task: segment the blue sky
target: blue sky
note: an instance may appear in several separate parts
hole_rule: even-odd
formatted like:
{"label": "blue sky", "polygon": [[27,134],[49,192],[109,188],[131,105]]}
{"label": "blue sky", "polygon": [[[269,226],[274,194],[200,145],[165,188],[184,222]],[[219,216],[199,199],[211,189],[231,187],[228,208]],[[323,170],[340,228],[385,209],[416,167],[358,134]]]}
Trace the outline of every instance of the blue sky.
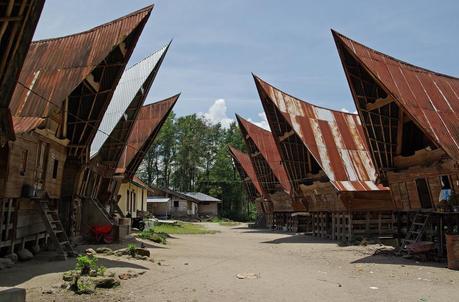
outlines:
{"label": "blue sky", "polygon": [[[203,112],[210,120],[228,122],[236,112],[255,121],[262,121],[262,109],[251,75],[252,71],[268,82],[297,97],[329,108],[355,110],[339,58],[330,32],[332,28],[360,42],[398,58],[423,67],[459,77],[459,41],[457,37],[459,26],[459,1],[314,1],[228,0],[224,1],[208,0],[154,0],[155,8],[134,52],[130,64],[134,63],[156,50],[173,38],[173,42],[146,102],[155,102],[179,92],[183,93],[175,109],[178,115]],[[144,0],[75,0],[71,1],[47,0],[34,39],[49,38],[79,32],[121,16],[152,3]]]}

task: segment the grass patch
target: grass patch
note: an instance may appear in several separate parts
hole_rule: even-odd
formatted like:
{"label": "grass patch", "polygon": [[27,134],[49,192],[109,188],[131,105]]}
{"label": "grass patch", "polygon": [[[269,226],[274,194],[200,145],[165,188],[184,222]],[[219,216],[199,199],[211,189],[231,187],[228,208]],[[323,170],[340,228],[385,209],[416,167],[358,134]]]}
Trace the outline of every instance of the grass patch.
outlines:
{"label": "grass patch", "polygon": [[143,239],[147,239],[156,243],[163,244],[165,245],[167,243],[167,239],[168,235],[165,233],[160,233],[156,232],[153,228],[149,229],[146,229],[141,232],[138,236]]}
{"label": "grass patch", "polygon": [[172,224],[160,223],[154,225],[154,227],[145,230],[139,233],[138,237],[143,239],[147,239],[160,244],[166,244],[169,234],[214,234],[219,231],[209,230],[204,226],[196,224],[184,222],[177,222],[176,224]]}
{"label": "grass patch", "polygon": [[177,234],[213,234],[218,232],[216,231],[207,229],[206,227],[202,225],[184,222],[178,222],[175,224],[158,224],[153,227],[153,231],[156,233]]}
{"label": "grass patch", "polygon": [[204,226],[196,224],[184,222],[178,222],[175,224],[159,224],[154,226],[153,229],[155,233],[178,234],[212,234],[216,233],[216,231],[210,230],[208,229]]}
{"label": "grass patch", "polygon": [[222,218],[214,217],[212,220],[213,223],[218,223],[219,225],[226,226],[236,226],[240,224],[240,222],[231,220],[232,219]]}

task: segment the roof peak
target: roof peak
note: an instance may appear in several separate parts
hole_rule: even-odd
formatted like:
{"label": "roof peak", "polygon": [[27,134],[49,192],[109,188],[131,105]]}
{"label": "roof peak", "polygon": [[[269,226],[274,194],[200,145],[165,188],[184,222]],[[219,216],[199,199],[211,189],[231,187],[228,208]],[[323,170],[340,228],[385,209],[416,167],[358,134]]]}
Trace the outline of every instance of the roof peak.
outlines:
{"label": "roof peak", "polygon": [[394,61],[412,68],[415,69],[420,72],[424,72],[434,74],[438,76],[440,76],[450,78],[455,80],[459,80],[459,78],[449,75],[438,72],[424,68],[394,57],[374,49],[361,43],[346,36],[340,33],[333,29],[331,29],[331,31],[336,43],[338,39],[342,41],[344,39],[361,46],[368,50],[373,52],[384,57]]}
{"label": "roof peak", "polygon": [[244,124],[244,128],[248,123],[248,125],[252,127],[252,126],[267,133],[271,133],[272,132],[259,126],[242,117],[238,114],[236,112],[236,119],[240,121],[240,122]]}
{"label": "roof peak", "polygon": [[87,34],[93,32],[121,21],[128,18],[144,13],[145,13],[145,16],[149,15],[153,9],[154,8],[154,4],[145,7],[118,18],[96,26],[90,29],[77,33],[75,33],[58,37],[51,38],[38,40],[34,41],[31,42],[31,45],[50,42],[68,38],[76,36],[81,35]]}
{"label": "roof peak", "polygon": [[252,73],[253,76],[256,82],[256,85],[260,84],[262,84],[258,86],[263,90],[265,94],[269,95],[269,91],[267,91],[265,87],[262,86],[266,85],[278,91],[283,94],[288,96],[300,102],[305,103],[313,107],[322,109],[330,111],[353,116],[357,116],[359,114],[348,112],[346,112],[339,110],[317,105],[308,101],[305,101],[294,96],[288,93],[265,81]]}

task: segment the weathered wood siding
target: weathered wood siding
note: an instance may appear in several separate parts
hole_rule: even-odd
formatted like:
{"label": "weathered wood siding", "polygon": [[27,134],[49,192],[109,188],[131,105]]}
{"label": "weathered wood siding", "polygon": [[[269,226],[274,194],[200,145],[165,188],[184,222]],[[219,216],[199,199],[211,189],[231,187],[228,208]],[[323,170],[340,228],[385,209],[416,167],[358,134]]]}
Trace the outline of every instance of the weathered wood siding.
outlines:
{"label": "weathered wood siding", "polygon": [[391,196],[390,191],[373,191],[351,192],[338,192],[330,182],[316,182],[309,186],[301,185],[301,189],[308,203],[309,211],[314,212],[336,212],[353,210],[351,211],[370,211],[391,210],[395,208]]}
{"label": "weathered wood siding", "polygon": [[414,166],[407,169],[394,172],[388,172],[387,176],[390,186],[393,200],[395,205],[398,210],[409,210],[422,208],[417,188],[416,181],[418,179],[425,179],[429,189],[430,196],[432,201],[433,207],[437,206],[439,202],[439,196],[441,188],[441,176],[449,176],[452,189],[459,194],[459,170],[456,162],[451,160],[445,160],[429,166]]}
{"label": "weathered wood siding", "polygon": [[218,203],[216,202],[211,202],[208,204],[200,203],[198,206],[198,214],[201,215],[217,216],[218,214]]}

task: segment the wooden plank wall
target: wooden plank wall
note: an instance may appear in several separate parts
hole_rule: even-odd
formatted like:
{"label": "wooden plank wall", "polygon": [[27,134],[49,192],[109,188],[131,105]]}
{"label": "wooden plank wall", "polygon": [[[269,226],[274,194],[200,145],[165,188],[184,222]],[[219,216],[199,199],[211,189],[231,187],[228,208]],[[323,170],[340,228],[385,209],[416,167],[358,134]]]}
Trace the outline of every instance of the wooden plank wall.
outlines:
{"label": "wooden plank wall", "polygon": [[439,195],[441,188],[441,182],[440,177],[446,175],[450,177],[452,188],[456,193],[459,193],[459,170],[455,162],[451,160],[447,160],[441,163],[426,167],[417,166],[404,170],[396,172],[389,172],[388,177],[393,201],[398,210],[407,210],[420,209],[421,205],[416,185],[416,179],[424,178],[428,185],[432,201],[435,207],[437,206],[439,201]]}

